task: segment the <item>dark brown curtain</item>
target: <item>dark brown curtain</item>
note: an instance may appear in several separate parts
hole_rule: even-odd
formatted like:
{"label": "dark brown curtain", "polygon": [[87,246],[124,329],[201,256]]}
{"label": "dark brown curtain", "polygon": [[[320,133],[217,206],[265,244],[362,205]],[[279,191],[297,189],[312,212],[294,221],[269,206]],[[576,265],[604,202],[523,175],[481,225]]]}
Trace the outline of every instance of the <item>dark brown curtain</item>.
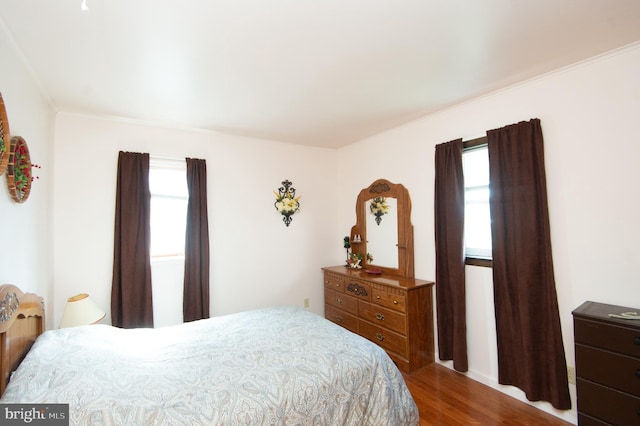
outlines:
{"label": "dark brown curtain", "polygon": [[150,258],[150,202],[149,179],[149,154],[120,152],[118,160],[115,221],[114,253],[111,303],[112,325],[124,328],[153,327],[153,315]]}
{"label": "dark brown curtain", "polygon": [[530,401],[545,400],[560,410],[571,408],[565,355],[562,338],[553,267],[544,162],[543,138],[540,120],[534,119],[528,122],[523,122],[487,132],[490,170],[494,295],[498,350],[499,383],[516,386],[524,391]]}
{"label": "dark brown curtain", "polygon": [[454,369],[461,371],[468,371],[466,327],[464,228],[464,183],[462,163],[462,139],[437,145],[435,156],[435,231],[436,253],[436,292],[439,358],[443,360],[453,360]]}
{"label": "dark brown curtain", "polygon": [[187,215],[186,234],[183,311],[184,322],[207,318],[210,316],[209,311],[210,298],[209,293],[209,267],[210,263],[207,200],[207,185],[206,164],[205,160],[187,158],[187,181],[189,196]]}

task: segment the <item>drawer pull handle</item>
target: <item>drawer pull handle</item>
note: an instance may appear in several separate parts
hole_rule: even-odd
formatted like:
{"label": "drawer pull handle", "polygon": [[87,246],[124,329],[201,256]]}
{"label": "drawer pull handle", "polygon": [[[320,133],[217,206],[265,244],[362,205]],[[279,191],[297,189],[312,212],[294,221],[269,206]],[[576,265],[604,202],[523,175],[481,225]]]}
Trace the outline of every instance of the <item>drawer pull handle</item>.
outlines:
{"label": "drawer pull handle", "polygon": [[375,316],[377,320],[384,321],[384,315],[380,313],[376,313]]}
{"label": "drawer pull handle", "polygon": [[345,320],[344,319],[343,317],[339,315],[339,316],[336,317],[336,321],[340,323],[341,323]]}
{"label": "drawer pull handle", "polygon": [[[396,305],[398,304],[398,301],[397,300],[393,300],[393,304]],[[381,300],[381,296],[379,295],[377,295],[376,298],[377,300]]]}
{"label": "drawer pull handle", "polygon": [[634,340],[634,344],[636,345],[640,345],[640,337],[635,337]]}
{"label": "drawer pull handle", "polygon": [[636,370],[635,375],[637,378],[640,378],[640,370]]}
{"label": "drawer pull handle", "polygon": [[336,302],[337,304],[342,305],[343,303],[342,299],[338,298],[337,297]]}
{"label": "drawer pull handle", "polygon": [[383,341],[385,340],[385,336],[379,333],[376,333],[376,339],[382,342]]}
{"label": "drawer pull handle", "polygon": [[336,287],[340,287],[340,283],[336,283]]}

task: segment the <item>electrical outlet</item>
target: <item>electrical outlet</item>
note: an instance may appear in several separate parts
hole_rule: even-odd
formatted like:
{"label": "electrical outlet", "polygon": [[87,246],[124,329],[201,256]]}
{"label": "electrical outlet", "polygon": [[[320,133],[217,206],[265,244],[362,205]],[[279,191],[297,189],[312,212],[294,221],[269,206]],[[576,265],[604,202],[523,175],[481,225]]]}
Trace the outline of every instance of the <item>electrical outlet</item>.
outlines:
{"label": "electrical outlet", "polygon": [[307,309],[309,308],[309,298],[305,298],[304,301],[304,308]]}
{"label": "electrical outlet", "polygon": [[575,367],[569,366],[567,367],[568,377],[568,383],[571,384],[575,385],[576,383],[576,374]]}

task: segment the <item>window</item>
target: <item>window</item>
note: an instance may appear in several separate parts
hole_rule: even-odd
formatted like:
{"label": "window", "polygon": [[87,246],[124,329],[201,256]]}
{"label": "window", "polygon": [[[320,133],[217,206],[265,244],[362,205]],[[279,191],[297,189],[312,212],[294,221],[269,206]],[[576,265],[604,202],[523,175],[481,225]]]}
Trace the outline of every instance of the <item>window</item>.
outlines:
{"label": "window", "polygon": [[151,260],[159,260],[184,256],[187,206],[188,200],[188,191],[186,179],[186,162],[174,160],[163,160],[150,158],[149,182],[151,197]]}
{"label": "window", "polygon": [[489,185],[489,159],[486,138],[480,139],[464,143],[463,156],[463,170],[465,185],[465,258],[490,260],[492,255],[491,228],[491,221],[489,201],[490,190]]}

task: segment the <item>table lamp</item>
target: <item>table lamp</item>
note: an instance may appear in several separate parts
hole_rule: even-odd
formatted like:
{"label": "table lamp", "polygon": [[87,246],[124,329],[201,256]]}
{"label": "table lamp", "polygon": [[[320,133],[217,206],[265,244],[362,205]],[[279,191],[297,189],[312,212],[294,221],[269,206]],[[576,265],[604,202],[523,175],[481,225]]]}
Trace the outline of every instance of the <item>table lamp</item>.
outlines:
{"label": "table lamp", "polygon": [[95,324],[101,320],[106,316],[105,312],[99,308],[97,304],[90,299],[88,294],[83,293],[69,298],[65,307],[59,328],[73,327],[75,326]]}

